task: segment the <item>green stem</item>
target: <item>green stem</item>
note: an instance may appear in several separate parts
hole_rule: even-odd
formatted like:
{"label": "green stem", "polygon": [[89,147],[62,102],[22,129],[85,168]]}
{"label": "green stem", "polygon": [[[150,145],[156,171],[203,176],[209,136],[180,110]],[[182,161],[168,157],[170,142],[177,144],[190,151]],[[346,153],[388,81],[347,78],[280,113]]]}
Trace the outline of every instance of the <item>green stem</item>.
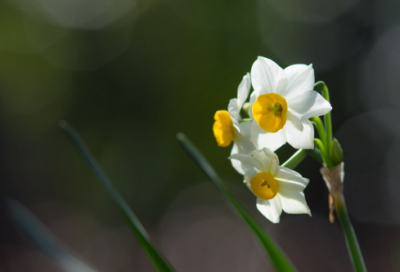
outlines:
{"label": "green stem", "polygon": [[[333,143],[332,129],[331,112],[329,112],[324,116],[326,135],[326,154],[329,159],[331,157],[332,141]],[[317,89],[320,89],[322,95],[329,103],[330,101],[329,91],[327,86],[323,81],[319,81],[313,86]],[[327,164],[328,168],[334,167],[332,166],[334,165],[328,166]]]}
{"label": "green stem", "polygon": [[307,151],[308,155],[314,159],[322,164],[323,162],[324,164],[324,160],[320,150],[318,150],[314,148],[315,149],[309,150]]}
{"label": "green stem", "polygon": [[318,148],[322,155],[324,161],[326,164],[326,153],[324,145],[320,139],[316,138],[313,139],[314,143]]}
{"label": "green stem", "polygon": [[319,149],[321,153],[323,160],[324,164],[329,168],[332,168],[333,164],[332,166],[331,158],[328,156],[326,148],[320,139],[316,138],[314,138],[314,143]]}
{"label": "green stem", "polygon": [[336,212],[341,224],[344,231],[348,249],[352,258],[352,262],[356,272],[367,272],[365,265],[357,239],[356,235],[347,212],[347,209],[345,204],[344,197],[342,193],[337,193],[334,197],[335,200]]}
{"label": "green stem", "polygon": [[251,121],[251,118],[246,118],[239,120],[239,123],[247,122]]}
{"label": "green stem", "polygon": [[67,134],[81,155],[90,167],[98,179],[106,189],[114,201],[137,239],[146,252],[156,270],[160,272],[170,272],[175,271],[166,259],[162,255],[160,251],[156,247],[151,240],[147,232],[139,220],[122,197],[114,187],[109,179],[95,159],[84,142],[75,130],[65,121],[60,121],[59,125]]}
{"label": "green stem", "polygon": [[320,117],[317,116],[312,118],[311,119],[317,130],[320,138],[325,147],[326,144],[326,135],[324,125],[321,120]]}
{"label": "green stem", "polygon": [[286,167],[290,169],[293,169],[301,162],[307,157],[308,153],[307,151],[303,149],[300,149],[292,155],[288,160],[281,165],[281,166]]}

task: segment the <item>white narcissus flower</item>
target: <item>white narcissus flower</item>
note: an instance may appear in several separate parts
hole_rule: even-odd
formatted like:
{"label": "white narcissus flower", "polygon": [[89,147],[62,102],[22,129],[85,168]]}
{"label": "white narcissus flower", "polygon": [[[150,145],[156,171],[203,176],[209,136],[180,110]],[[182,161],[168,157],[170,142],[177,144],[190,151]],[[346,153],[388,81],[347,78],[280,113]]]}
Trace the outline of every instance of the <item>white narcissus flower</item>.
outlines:
{"label": "white narcissus flower", "polygon": [[[224,147],[228,146],[232,141],[234,142],[231,154],[246,154],[256,149],[250,138],[251,121],[244,122],[240,122],[242,119],[240,113],[244,103],[248,97],[251,86],[250,74],[246,74],[243,79],[238,88],[238,94],[237,98],[231,99],[228,106],[228,111],[224,110],[217,111],[214,116],[215,121],[213,127],[213,131],[218,145]],[[232,160],[232,165],[240,174],[244,174],[240,161]]]}
{"label": "white narcissus flower", "polygon": [[302,177],[299,173],[285,167],[279,166],[279,160],[276,154],[267,148],[251,152],[251,154],[233,154],[228,159],[241,161],[244,172],[244,181],[248,187],[257,197],[257,207],[260,212],[273,223],[279,223],[280,217],[282,210],[290,214],[307,214],[312,215],[307,205],[303,191],[310,180]]}
{"label": "white narcissus flower", "polygon": [[330,103],[321,96],[320,94],[313,90],[314,84],[314,72],[312,65],[296,64],[283,69],[273,61],[267,58],[259,57],[254,63],[252,67],[251,74],[252,83],[254,90],[250,97],[251,109],[249,113],[252,119],[251,136],[254,143],[259,149],[267,147],[274,151],[287,142],[295,148],[309,149],[313,149],[314,129],[309,118],[326,114],[332,109]]}

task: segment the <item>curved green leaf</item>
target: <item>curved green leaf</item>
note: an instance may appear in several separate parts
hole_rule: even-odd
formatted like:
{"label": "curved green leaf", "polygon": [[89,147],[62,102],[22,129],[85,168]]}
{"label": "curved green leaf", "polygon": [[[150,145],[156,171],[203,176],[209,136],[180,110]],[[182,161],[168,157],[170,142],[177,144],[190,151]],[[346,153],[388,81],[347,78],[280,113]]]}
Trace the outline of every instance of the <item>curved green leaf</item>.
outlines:
{"label": "curved green leaf", "polygon": [[92,170],[98,179],[102,184],[113,199],[132,231],[147,254],[156,270],[162,272],[175,271],[166,259],[157,248],[151,240],[150,237],[139,220],[122,197],[114,187],[111,182],[93,156],[77,132],[65,121],[60,121],[59,126],[64,130],[80,153]]}
{"label": "curved green leaf", "polygon": [[66,272],[96,272],[96,270],[80,260],[65,247],[38,219],[19,203],[13,200],[6,200],[6,208],[12,220],[33,243],[46,255],[52,259]]}
{"label": "curved green leaf", "polygon": [[186,151],[221,192],[225,198],[239,214],[253,231],[261,243],[267,254],[275,271],[284,272],[296,271],[296,270],[291,262],[275,242],[268,236],[263,228],[229,190],[203,155],[189,139],[183,133],[177,133],[177,139]]}

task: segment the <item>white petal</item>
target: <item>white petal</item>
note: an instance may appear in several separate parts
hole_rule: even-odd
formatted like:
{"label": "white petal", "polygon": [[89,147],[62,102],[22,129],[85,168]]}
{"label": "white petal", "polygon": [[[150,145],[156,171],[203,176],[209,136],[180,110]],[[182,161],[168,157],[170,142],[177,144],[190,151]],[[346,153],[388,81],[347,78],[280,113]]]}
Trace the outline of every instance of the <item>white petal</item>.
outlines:
{"label": "white petal", "polygon": [[248,113],[250,118],[254,121],[254,120],[252,112],[252,107],[257,98],[257,96],[256,92],[252,91],[254,92],[250,95],[250,105]]}
{"label": "white petal", "polygon": [[302,214],[302,213],[311,215],[310,209],[309,208],[306,202],[305,197],[303,192],[289,191],[283,191],[279,190],[279,195],[281,202],[283,210],[287,213],[292,214]]}
{"label": "white petal", "polygon": [[262,94],[271,93],[278,93],[286,89],[287,83],[286,75],[282,68],[273,61],[267,58],[262,57],[258,57],[258,58],[254,63],[251,70],[251,78],[254,89],[258,96]]}
{"label": "white petal", "polygon": [[[246,175],[245,173],[245,178],[244,183],[249,190],[253,193],[251,187],[250,183],[251,177],[255,177],[253,176],[257,174],[256,172],[255,174],[251,176],[250,175]],[[246,178],[247,176],[247,180]]]}
{"label": "white petal", "polygon": [[262,167],[260,170],[263,172],[270,172],[267,170],[269,170],[271,162],[271,159],[266,156],[263,150],[263,149],[259,150],[256,150],[252,152],[252,156],[259,161],[260,165],[262,165]]}
{"label": "white petal", "polygon": [[277,171],[277,167],[279,166],[279,159],[277,155],[269,149],[267,148],[262,148],[264,149],[253,151],[252,153],[253,157],[257,159],[260,163],[263,166],[262,171],[269,173],[272,175],[275,175]]}
{"label": "white petal", "polygon": [[253,121],[251,127],[251,139],[253,143],[256,147],[257,149],[268,148],[272,151],[276,150],[284,144],[286,143],[286,139],[285,134],[283,129],[275,133],[268,133],[263,130],[255,121]]}
{"label": "white petal", "polygon": [[262,166],[258,160],[257,160],[253,157],[249,155],[241,154],[233,154],[227,159],[233,160],[237,160],[241,162],[241,166],[244,171],[245,172],[249,170],[253,170],[253,169],[258,172],[261,172],[262,170]]}
{"label": "white petal", "polygon": [[305,92],[300,95],[295,96],[287,101],[289,109],[294,111],[300,115],[302,120],[308,119],[315,116],[320,116],[330,112],[332,108],[330,103],[321,96],[320,94],[312,90],[310,90]]}
{"label": "white petal", "polygon": [[247,121],[245,122],[239,123],[239,125],[242,137],[245,136],[250,136],[251,132],[251,126],[252,122],[251,121]]}
{"label": "white petal", "polygon": [[253,168],[254,169],[248,169],[245,171],[244,180],[245,183],[250,190],[251,191],[250,181],[253,177],[259,173],[259,171]]}
{"label": "white petal", "polygon": [[303,177],[298,173],[292,170],[285,167],[279,166],[277,168],[277,173],[276,173],[274,178],[278,181],[279,191],[283,190],[286,191],[295,191],[300,192],[304,190],[307,185],[308,185],[309,181],[308,179]]}
{"label": "white petal", "polygon": [[281,179],[284,180],[291,180],[292,177],[303,177],[299,173],[293,170],[286,167],[280,166],[279,165],[279,169],[276,176]]}
{"label": "white petal", "polygon": [[[250,132],[251,122],[242,122],[244,123],[239,123],[240,131],[235,131],[235,135],[233,149],[232,147],[231,155],[236,154],[250,154],[250,152],[256,149],[252,142],[251,141],[250,136]],[[240,174],[244,175],[244,170],[241,162],[237,160],[233,159],[231,161],[233,166]]]}
{"label": "white petal", "polygon": [[263,200],[259,198],[257,198],[257,209],[267,218],[272,222],[275,223],[279,223],[282,210],[281,200],[280,200],[279,196],[277,196],[272,199],[268,200]]}
{"label": "white petal", "polygon": [[241,120],[240,113],[240,108],[238,108],[237,103],[237,99],[231,99],[228,105],[228,111],[232,120],[234,126],[240,133],[239,120]]}
{"label": "white petal", "polygon": [[288,119],[297,129],[301,131],[303,130],[303,126],[299,117],[300,116],[290,111],[288,111],[286,117],[287,117],[287,121]]}
{"label": "white petal", "polygon": [[314,141],[313,143],[314,135],[314,129],[310,121],[308,120],[304,120],[302,121],[303,127],[303,131],[298,130],[290,121],[287,121],[283,130],[284,130],[287,141],[291,146],[297,149],[313,149],[314,147]]}
{"label": "white petal", "polygon": [[[234,169],[239,173],[243,175],[245,174],[244,169],[243,171],[242,163],[240,161],[233,159],[231,159],[231,162]],[[233,145],[233,149],[232,147],[231,155],[239,153],[238,151],[238,147],[236,143],[234,144]]]}
{"label": "white petal", "polygon": [[267,157],[271,160],[277,161],[276,162],[278,166],[279,164],[279,159],[277,155],[269,149],[267,148],[263,148],[263,151],[266,157]]}
{"label": "white petal", "polygon": [[239,123],[240,133],[236,133],[234,141],[238,146],[238,152],[236,153],[244,154],[248,154],[252,151],[257,149],[256,148],[252,142],[250,136],[251,122],[242,122],[244,123]]}
{"label": "white petal", "polygon": [[292,65],[284,69],[288,82],[286,92],[281,95],[287,99],[293,96],[299,95],[305,91],[312,90],[315,82],[314,71],[311,64],[307,66],[303,64],[295,64],[297,65]]}
{"label": "white petal", "polygon": [[279,166],[279,160],[278,158],[276,159],[271,159],[270,162],[269,169],[266,169],[267,172],[274,176],[275,175],[277,171],[277,167]]}
{"label": "white petal", "polygon": [[243,78],[238,88],[238,92],[237,101],[239,109],[241,109],[248,96],[250,90],[251,84],[250,74],[248,72]]}

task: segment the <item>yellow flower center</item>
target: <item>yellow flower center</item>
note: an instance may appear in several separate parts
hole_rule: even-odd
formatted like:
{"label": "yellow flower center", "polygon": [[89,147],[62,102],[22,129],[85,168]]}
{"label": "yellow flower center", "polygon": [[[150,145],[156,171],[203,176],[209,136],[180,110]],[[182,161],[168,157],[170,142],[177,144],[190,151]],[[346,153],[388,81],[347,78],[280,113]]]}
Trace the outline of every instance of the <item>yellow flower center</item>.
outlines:
{"label": "yellow flower center", "polygon": [[224,110],[220,110],[215,113],[214,117],[215,121],[213,127],[214,136],[215,136],[218,146],[225,147],[229,145],[233,139],[234,135],[234,132],[232,120],[228,111]]}
{"label": "yellow flower center", "polygon": [[281,96],[275,93],[267,93],[269,94],[260,95],[256,100],[252,107],[252,112],[255,120],[261,128],[268,132],[276,132],[283,128],[286,122],[286,116],[288,108],[286,100]]}
{"label": "yellow flower center", "polygon": [[268,200],[273,198],[277,195],[279,188],[277,183],[273,176],[268,173],[265,172],[261,172],[256,175],[250,180],[250,185],[253,192],[256,196],[264,200]]}

